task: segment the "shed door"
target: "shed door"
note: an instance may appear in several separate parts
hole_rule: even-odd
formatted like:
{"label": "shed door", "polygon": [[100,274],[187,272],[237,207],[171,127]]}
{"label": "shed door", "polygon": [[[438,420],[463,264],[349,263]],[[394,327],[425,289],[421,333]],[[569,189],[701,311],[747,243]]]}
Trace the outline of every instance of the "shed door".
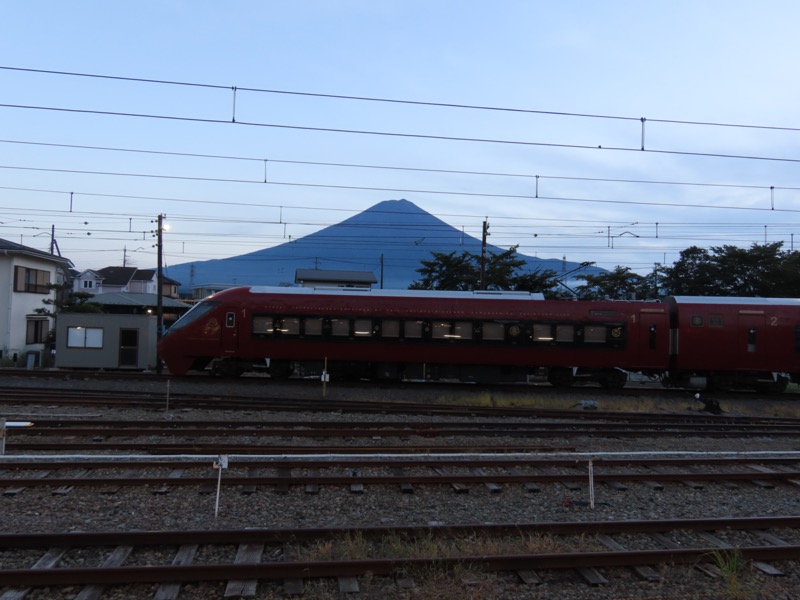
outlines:
{"label": "shed door", "polygon": [[127,367],[138,368],[139,334],[138,329],[120,329],[119,336],[119,367]]}

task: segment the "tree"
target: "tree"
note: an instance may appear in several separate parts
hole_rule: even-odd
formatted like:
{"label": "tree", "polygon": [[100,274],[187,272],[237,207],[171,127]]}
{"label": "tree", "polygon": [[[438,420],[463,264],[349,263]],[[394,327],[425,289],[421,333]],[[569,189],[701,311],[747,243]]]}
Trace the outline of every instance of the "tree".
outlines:
{"label": "tree", "polygon": [[422,266],[416,270],[422,275],[422,279],[411,284],[410,289],[469,291],[476,288],[478,283],[479,274],[472,261],[474,256],[465,251],[458,257],[454,251],[448,254],[432,252],[433,259],[421,261]]}
{"label": "tree", "polygon": [[103,306],[98,303],[89,301],[94,295],[86,292],[73,292],[69,283],[63,284],[51,284],[47,287],[56,292],[55,298],[47,298],[41,301],[52,308],[39,308],[34,310],[35,313],[51,316],[61,312],[80,313],[103,313]]}
{"label": "tree", "polygon": [[[411,284],[410,289],[415,289],[468,291],[479,289],[481,255],[464,251],[458,256],[455,251],[448,254],[434,252],[432,260],[421,260],[422,266],[416,270],[422,275],[421,279]],[[527,262],[517,255],[517,245],[502,253],[486,253],[486,290],[514,290],[545,293],[552,290],[558,286],[558,277],[554,271],[549,270],[518,273]]]}
{"label": "tree", "polygon": [[781,242],[767,244],[754,244],[748,249],[727,245],[706,250],[694,246],[682,251],[679,260],[670,267],[664,268],[661,283],[667,293],[675,295],[720,296],[800,297],[800,257],[797,252],[783,252]]}
{"label": "tree", "polygon": [[618,266],[612,271],[597,275],[579,275],[575,278],[587,282],[577,288],[579,300],[610,300],[643,299],[654,292],[649,289],[648,282],[646,278],[631,271],[629,267]]}

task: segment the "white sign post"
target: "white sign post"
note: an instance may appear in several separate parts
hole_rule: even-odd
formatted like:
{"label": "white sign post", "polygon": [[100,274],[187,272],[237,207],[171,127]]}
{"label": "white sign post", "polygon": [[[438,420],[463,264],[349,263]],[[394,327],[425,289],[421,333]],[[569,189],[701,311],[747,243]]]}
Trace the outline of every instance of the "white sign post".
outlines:
{"label": "white sign post", "polygon": [[220,500],[221,491],[221,487],[222,471],[228,468],[228,455],[220,455],[217,461],[213,463],[213,468],[218,469],[218,477],[216,497],[215,506],[215,518],[218,516]]}

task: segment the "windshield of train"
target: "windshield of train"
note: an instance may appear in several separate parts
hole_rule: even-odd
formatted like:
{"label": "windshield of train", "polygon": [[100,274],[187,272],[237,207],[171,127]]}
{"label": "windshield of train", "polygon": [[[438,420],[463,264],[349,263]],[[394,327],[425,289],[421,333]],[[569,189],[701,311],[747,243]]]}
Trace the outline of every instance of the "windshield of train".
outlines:
{"label": "windshield of train", "polygon": [[181,328],[197,320],[219,305],[219,301],[205,300],[196,304],[171,326],[167,332],[168,334]]}

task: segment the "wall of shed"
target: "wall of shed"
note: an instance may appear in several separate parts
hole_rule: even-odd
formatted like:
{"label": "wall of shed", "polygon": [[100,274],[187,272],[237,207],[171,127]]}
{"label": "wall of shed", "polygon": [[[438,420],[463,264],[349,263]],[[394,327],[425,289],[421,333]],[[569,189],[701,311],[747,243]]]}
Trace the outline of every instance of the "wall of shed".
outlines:
{"label": "wall of shed", "polygon": [[[61,313],[56,320],[56,349],[55,366],[61,368],[114,369],[129,369],[152,370],[156,364],[157,320],[155,316],[145,315]],[[68,347],[68,330],[73,327],[96,328],[102,329],[102,348]],[[136,330],[138,334],[138,347],[136,353],[136,365],[120,365],[120,345],[122,330]]]}

